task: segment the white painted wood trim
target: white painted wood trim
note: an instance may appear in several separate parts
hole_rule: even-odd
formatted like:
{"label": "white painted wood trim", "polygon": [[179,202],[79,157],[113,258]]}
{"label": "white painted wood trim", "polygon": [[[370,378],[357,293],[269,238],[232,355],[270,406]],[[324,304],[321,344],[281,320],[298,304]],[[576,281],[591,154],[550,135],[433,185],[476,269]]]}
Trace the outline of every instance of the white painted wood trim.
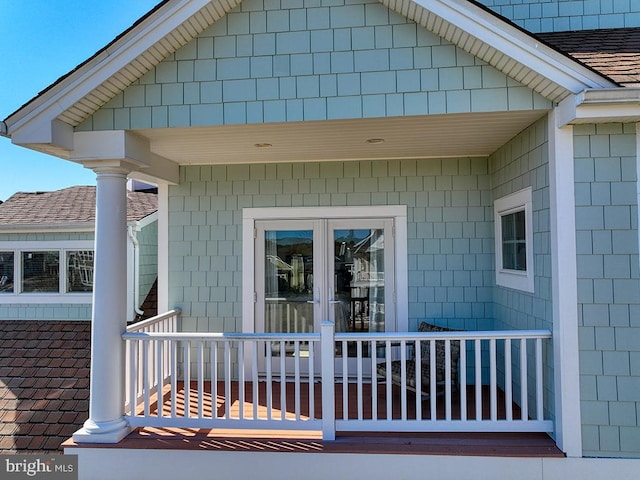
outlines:
{"label": "white painted wood trim", "polygon": [[572,126],[557,127],[557,113],[552,110],[548,119],[551,240],[552,270],[554,373],[556,433],[556,444],[570,457],[582,457],[580,387],[579,376],[580,372],[579,357],[578,328],[577,268],[576,245],[573,131]]}
{"label": "white painted wood trim", "polygon": [[159,312],[165,312],[169,310],[169,257],[169,235],[168,230],[169,226],[168,213],[168,185],[161,182],[158,186],[158,209],[157,213],[158,227],[158,243],[157,262],[158,282],[157,286],[158,304],[157,308]]}
{"label": "white painted wood trim", "polygon": [[636,211],[638,216],[636,226],[637,224],[638,244],[638,261],[640,266],[640,123],[636,123],[636,175],[637,197]]}
{"label": "white painted wood trim", "polygon": [[408,331],[408,271],[407,246],[408,240],[407,211],[406,205],[377,205],[373,206],[308,207],[286,207],[244,208],[242,213],[243,219],[242,255],[243,277],[243,332],[251,333],[255,331],[255,310],[254,306],[255,278],[254,237],[256,220],[297,219],[326,219],[361,218],[393,218],[395,226],[395,254],[396,308],[396,323],[398,331]]}

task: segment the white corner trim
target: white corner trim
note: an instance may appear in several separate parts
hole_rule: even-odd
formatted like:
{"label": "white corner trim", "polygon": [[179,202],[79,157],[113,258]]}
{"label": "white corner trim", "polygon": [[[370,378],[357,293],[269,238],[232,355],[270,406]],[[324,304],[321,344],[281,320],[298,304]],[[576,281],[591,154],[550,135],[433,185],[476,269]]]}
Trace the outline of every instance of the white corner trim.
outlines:
{"label": "white corner trim", "polygon": [[168,218],[169,214],[168,185],[161,182],[158,186],[158,205],[157,218],[158,222],[157,269],[157,294],[158,298],[157,308],[159,313],[167,312],[169,309],[169,222]]}
{"label": "white corner trim", "polygon": [[571,126],[558,127],[556,112],[552,111],[549,115],[548,125],[551,240],[552,269],[554,375],[556,432],[556,444],[570,457],[582,457],[582,442],[581,407],[580,402],[578,318],[577,270],[576,241],[573,130]]}
{"label": "white corner trim", "polygon": [[636,125],[636,176],[637,198],[636,210],[638,215],[637,221],[638,247],[638,260],[640,266],[640,121]]}

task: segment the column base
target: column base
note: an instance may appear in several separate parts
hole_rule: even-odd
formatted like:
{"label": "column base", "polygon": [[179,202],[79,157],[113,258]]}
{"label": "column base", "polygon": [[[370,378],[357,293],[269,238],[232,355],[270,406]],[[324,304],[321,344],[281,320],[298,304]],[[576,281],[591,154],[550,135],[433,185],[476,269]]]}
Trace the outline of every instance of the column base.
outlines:
{"label": "column base", "polygon": [[133,430],[123,418],[107,422],[96,422],[90,419],[85,422],[83,427],[74,433],[72,437],[73,441],[77,443],[117,443],[129,434]]}

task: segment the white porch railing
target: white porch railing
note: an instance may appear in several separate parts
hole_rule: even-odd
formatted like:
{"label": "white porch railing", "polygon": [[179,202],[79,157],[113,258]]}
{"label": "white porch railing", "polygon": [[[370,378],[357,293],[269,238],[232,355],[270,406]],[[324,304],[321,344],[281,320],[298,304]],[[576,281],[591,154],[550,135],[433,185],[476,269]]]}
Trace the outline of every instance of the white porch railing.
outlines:
{"label": "white porch railing", "polygon": [[[178,311],[172,311],[128,328],[123,337],[127,345],[126,417],[131,426],[323,430],[324,439],[333,439],[336,431],[550,431],[553,427],[545,403],[543,371],[544,342],[552,337],[549,331],[500,331],[472,332],[336,334],[332,323],[324,323],[320,333],[297,334],[191,333],[176,331]],[[398,385],[394,385],[389,376],[377,378],[376,364],[395,360],[405,361],[416,354],[416,391],[428,394],[414,394],[408,387],[406,368]],[[435,385],[435,346],[439,341],[445,345],[446,380]],[[458,386],[451,383],[451,342],[460,342]],[[420,362],[420,342],[431,342],[431,357],[427,363]],[[431,385],[420,386],[420,368],[431,368]]]}

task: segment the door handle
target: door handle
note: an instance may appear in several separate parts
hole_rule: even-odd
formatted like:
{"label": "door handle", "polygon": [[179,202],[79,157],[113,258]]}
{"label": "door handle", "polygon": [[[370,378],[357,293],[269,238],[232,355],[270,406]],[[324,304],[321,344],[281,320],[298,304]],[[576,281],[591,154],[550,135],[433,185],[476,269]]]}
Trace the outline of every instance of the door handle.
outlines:
{"label": "door handle", "polygon": [[312,304],[318,304],[321,302],[314,300],[309,300],[305,303]]}
{"label": "door handle", "polygon": [[331,300],[330,299],[329,304],[339,304],[340,302],[340,300]]}

